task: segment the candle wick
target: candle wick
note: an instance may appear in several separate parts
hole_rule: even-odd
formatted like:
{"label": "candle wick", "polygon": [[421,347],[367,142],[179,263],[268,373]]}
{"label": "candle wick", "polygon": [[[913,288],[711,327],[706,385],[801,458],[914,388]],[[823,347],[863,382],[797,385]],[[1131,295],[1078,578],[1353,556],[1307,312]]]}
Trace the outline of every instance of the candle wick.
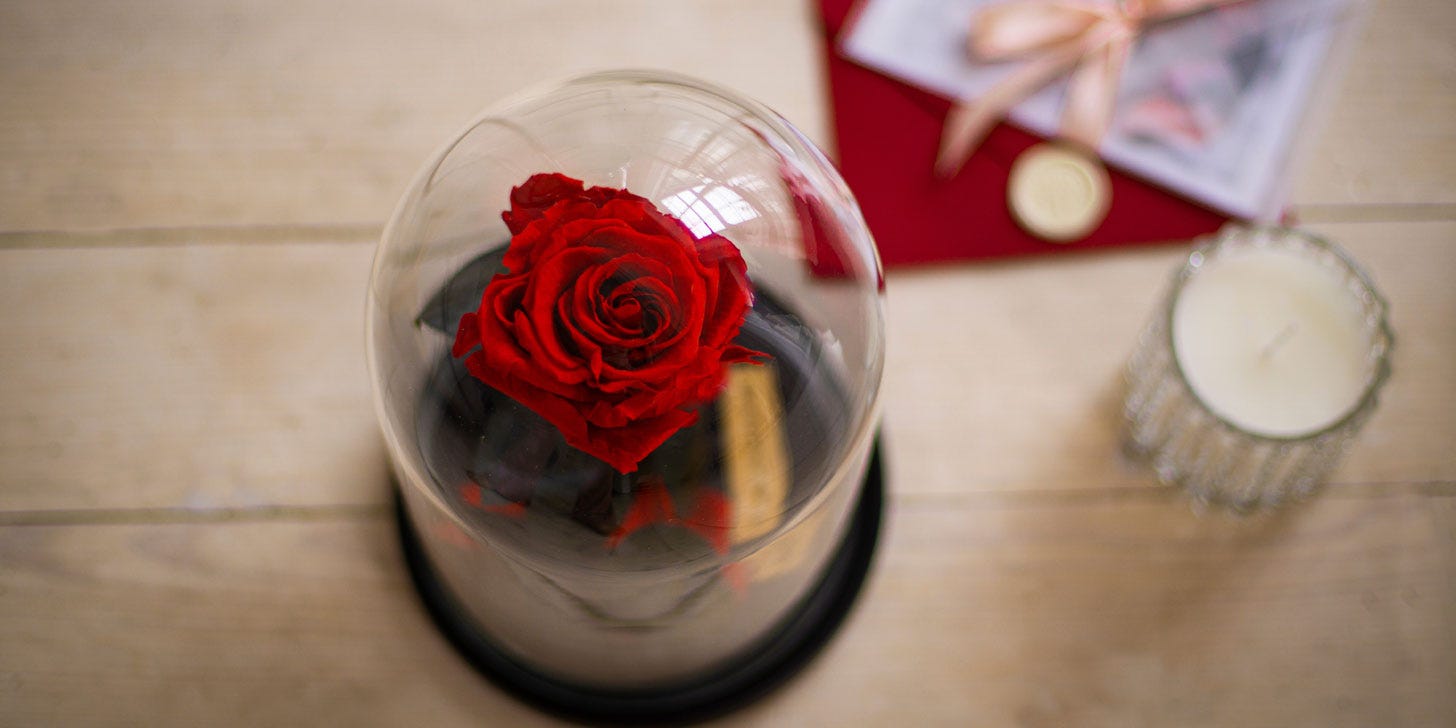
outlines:
{"label": "candle wick", "polygon": [[1271,358],[1275,352],[1285,344],[1297,332],[1299,327],[1297,322],[1291,322],[1280,330],[1268,344],[1261,350],[1260,357],[1261,360],[1267,360]]}

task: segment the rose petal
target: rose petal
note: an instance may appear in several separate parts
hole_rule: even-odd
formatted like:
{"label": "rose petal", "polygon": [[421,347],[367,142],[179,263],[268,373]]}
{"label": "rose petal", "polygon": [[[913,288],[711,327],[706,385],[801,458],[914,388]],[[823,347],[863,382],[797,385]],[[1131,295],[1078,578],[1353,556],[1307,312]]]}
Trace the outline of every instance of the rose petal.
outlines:
{"label": "rose petal", "polygon": [[511,209],[501,215],[513,235],[520,234],[532,222],[542,217],[544,212],[559,201],[583,198],[583,182],[557,173],[531,175],[522,185],[513,188],[510,195]]}
{"label": "rose petal", "polygon": [[658,417],[636,421],[627,427],[609,428],[590,428],[583,443],[573,442],[568,438],[570,444],[603,460],[620,472],[626,473],[635,471],[639,462],[679,430],[696,422],[698,418],[698,413],[673,410]]}
{"label": "rose petal", "polygon": [[697,240],[685,224],[655,208],[650,201],[625,190],[602,187],[585,188],[581,181],[555,173],[534,175],[511,191],[510,208],[502,216],[513,236],[502,262],[509,273],[496,276],[487,286],[478,311],[462,316],[451,353],[456,356],[469,353],[464,364],[470,373],[533,410],[557,427],[569,443],[627,473],[677,430],[698,419],[692,404],[718,396],[728,363],[761,361],[765,355],[731,343],[738,334],[751,304],[751,290],[742,257],[730,241],[714,233]]}

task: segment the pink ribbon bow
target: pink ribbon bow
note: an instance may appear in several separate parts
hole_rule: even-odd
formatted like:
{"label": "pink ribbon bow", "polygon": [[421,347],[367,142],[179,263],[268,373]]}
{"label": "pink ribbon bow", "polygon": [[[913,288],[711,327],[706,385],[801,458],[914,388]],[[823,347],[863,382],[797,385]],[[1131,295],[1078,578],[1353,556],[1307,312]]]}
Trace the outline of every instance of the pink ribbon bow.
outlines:
{"label": "pink ribbon bow", "polygon": [[938,176],[953,177],[992,127],[1012,106],[1062,75],[1072,72],[1063,106],[1060,133],[1065,138],[1095,150],[1111,122],[1120,74],[1136,37],[1152,24],[1243,0],[1119,0],[1114,4],[1077,2],[1073,0],[1023,0],[986,7],[975,15],[968,40],[968,51],[977,61],[998,62],[1025,58],[1028,62],[974,101],[960,103],[947,115],[935,168]]}

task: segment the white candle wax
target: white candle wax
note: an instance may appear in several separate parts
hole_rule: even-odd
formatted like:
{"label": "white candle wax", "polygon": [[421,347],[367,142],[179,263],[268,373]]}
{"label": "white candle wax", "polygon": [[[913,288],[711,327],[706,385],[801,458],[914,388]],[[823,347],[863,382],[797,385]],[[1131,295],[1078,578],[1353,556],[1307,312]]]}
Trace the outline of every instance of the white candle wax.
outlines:
{"label": "white candle wax", "polygon": [[1278,437],[1298,437],[1331,426],[1358,404],[1372,374],[1367,362],[1372,343],[1356,292],[1347,285],[1343,273],[1290,249],[1246,248],[1208,259],[1184,284],[1173,311],[1172,338],[1175,354],[1189,385],[1200,400],[1222,418],[1250,433]]}

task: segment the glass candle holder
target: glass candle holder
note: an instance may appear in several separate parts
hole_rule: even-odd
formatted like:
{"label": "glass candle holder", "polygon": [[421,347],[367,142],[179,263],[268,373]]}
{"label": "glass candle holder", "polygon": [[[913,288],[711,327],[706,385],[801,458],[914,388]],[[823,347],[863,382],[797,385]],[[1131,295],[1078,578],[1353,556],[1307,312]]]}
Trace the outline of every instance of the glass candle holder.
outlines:
{"label": "glass candle holder", "polygon": [[1229,227],[1194,250],[1176,273],[1168,295],[1142,334],[1127,369],[1125,446],[1131,456],[1150,462],[1163,482],[1180,486],[1198,500],[1249,511],[1306,495],[1323,483],[1375,409],[1380,390],[1389,376],[1393,335],[1387,319],[1387,305],[1368,276],[1344,251],[1316,236],[1293,229]]}

